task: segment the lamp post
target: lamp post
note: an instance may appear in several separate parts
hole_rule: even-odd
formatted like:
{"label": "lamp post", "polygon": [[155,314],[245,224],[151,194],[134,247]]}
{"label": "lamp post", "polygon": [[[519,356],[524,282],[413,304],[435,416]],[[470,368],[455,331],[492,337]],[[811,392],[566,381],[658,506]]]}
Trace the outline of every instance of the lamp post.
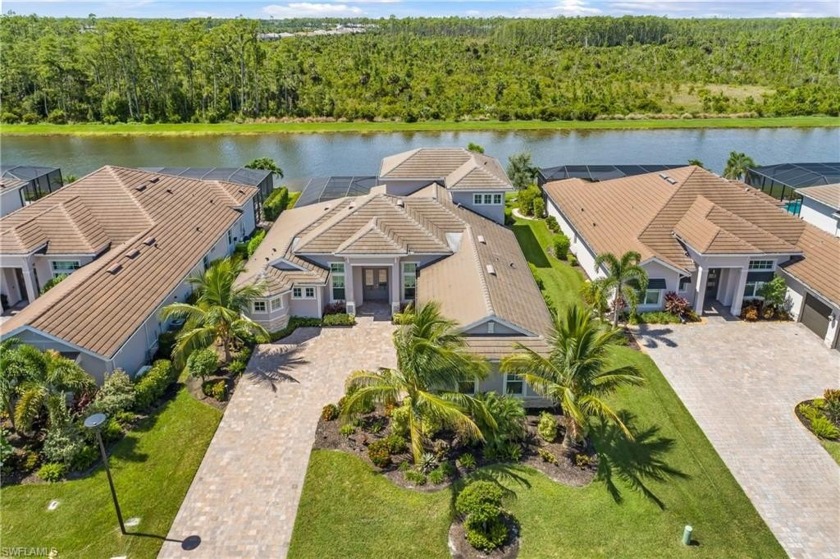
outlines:
{"label": "lamp post", "polygon": [[113,501],[120,527],[121,533],[125,535],[126,531],[110,471],[108,463],[108,459],[102,438],[100,428],[108,419],[106,415],[102,413],[96,413],[85,419],[84,424],[85,428],[89,429],[94,431],[97,439],[110,488]]}

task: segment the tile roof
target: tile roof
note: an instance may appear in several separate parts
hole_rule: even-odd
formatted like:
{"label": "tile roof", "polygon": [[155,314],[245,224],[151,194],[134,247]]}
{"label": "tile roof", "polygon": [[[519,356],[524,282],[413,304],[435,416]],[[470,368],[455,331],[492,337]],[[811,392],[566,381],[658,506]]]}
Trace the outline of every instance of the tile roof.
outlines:
{"label": "tile roof", "polygon": [[510,182],[500,163],[494,158],[461,148],[420,148],[383,158],[379,174],[380,180],[395,179],[412,179],[433,181],[443,179],[446,187],[453,190],[492,189],[513,190]]}
{"label": "tile roof", "polygon": [[802,188],[798,188],[796,192],[804,197],[812,199],[824,204],[834,210],[840,211],[840,183],[835,184],[815,186]]}
{"label": "tile roof", "polygon": [[51,229],[55,213],[62,228],[71,222],[82,231],[82,238],[107,239],[111,250],[73,274],[4,323],[4,334],[27,326],[105,357],[112,357],[129,338],[184,279],[241,215],[240,207],[259,192],[256,188],[161,175],[125,168],[105,167],[0,220],[0,230],[17,234],[30,228],[56,233],[61,229]]}
{"label": "tile roof", "polygon": [[803,256],[795,257],[787,263],[782,264],[782,270],[835,304],[840,307],[840,238],[831,235],[810,224],[805,224],[803,232],[796,245],[802,250]]}

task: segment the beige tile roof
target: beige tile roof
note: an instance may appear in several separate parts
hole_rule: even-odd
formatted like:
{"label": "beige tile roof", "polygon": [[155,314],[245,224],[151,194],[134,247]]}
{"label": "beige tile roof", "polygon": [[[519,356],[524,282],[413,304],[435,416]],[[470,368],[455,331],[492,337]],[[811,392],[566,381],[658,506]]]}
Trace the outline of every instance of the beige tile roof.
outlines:
{"label": "beige tile roof", "polygon": [[840,210],[840,183],[836,184],[815,186],[797,189],[796,192],[804,197],[810,198],[828,206],[834,210]]}
{"label": "beige tile roof", "polygon": [[[110,251],[77,271],[4,324],[4,334],[27,326],[103,356],[112,357],[129,338],[183,280],[242,214],[231,200],[247,201],[258,193],[256,188],[236,185],[236,195],[232,199],[229,189],[218,183],[112,167],[105,167],[43,199],[54,212],[57,200],[61,199],[65,210],[72,205],[73,193],[77,194],[111,240]],[[107,202],[92,195],[96,190],[104,197],[115,195],[113,212],[108,215]],[[40,201],[26,208],[38,209]],[[143,242],[154,238],[154,244]]]}
{"label": "beige tile roof", "polygon": [[499,361],[506,356],[517,352],[515,344],[519,343],[532,350],[542,355],[549,355],[551,348],[546,338],[542,336],[538,337],[512,336],[474,336],[466,338],[468,351],[477,355],[481,355],[492,361]]}
{"label": "beige tile roof", "polygon": [[803,252],[803,257],[796,257],[790,262],[782,265],[783,270],[836,305],[840,307],[840,238],[831,235],[810,224],[806,224],[797,245]]}
{"label": "beige tile roof", "polygon": [[714,253],[735,252],[781,253],[796,252],[795,244],[804,229],[803,222],[780,210],[776,201],[745,185],[724,179],[699,167],[690,166],[666,171],[671,183],[658,172],[594,183],[577,180],[556,181],[545,185],[545,191],[596,253],[609,252],[619,254],[631,250],[639,252],[644,260],[654,257],[686,271],[693,270],[694,264],[675,235],[676,230]]}
{"label": "beige tile roof", "polygon": [[478,188],[485,189],[491,188],[508,190],[513,189],[503,168],[495,158],[472,152],[462,148],[419,148],[409,151],[383,158],[379,174],[380,180],[395,179],[437,180],[443,179],[447,188],[455,190],[470,190]]}

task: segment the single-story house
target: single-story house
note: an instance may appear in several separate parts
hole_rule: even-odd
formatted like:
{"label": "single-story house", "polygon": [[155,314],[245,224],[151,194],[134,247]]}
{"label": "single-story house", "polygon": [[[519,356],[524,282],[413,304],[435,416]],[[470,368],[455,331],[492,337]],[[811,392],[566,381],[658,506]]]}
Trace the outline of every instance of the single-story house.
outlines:
{"label": "single-story house", "polygon": [[4,216],[62,187],[63,181],[60,169],[51,167],[23,166],[17,165],[0,166],[0,216]]}
{"label": "single-story house", "polygon": [[840,183],[836,184],[799,188],[797,192],[801,197],[800,217],[812,225],[834,236],[840,236]]}
{"label": "single-story house", "polygon": [[[104,374],[120,367],[132,376],[156,354],[158,335],[169,326],[159,319],[160,309],[175,301],[184,301],[192,290],[186,278],[202,272],[211,261],[231,254],[237,241],[241,241],[255,229],[254,198],[258,192],[257,188],[216,181],[205,181],[108,166],[0,219],[0,289],[9,304],[20,310],[2,323],[2,340],[13,336],[42,349],[53,349],[76,358],[80,365],[101,382]],[[45,282],[59,275],[69,276],[45,293],[41,293]]]}
{"label": "single-story house", "polygon": [[263,282],[266,296],[254,302],[249,316],[272,332],[284,328],[291,316],[322,317],[326,305],[338,305],[353,315],[366,305],[378,305],[397,312],[406,303],[437,301],[444,315],[458,322],[471,350],[495,363],[495,372],[480,385],[459,387],[469,393],[493,390],[522,396],[530,406],[543,402],[517,377],[498,374],[498,363],[503,356],[513,352],[516,341],[543,353],[548,351],[547,339],[552,327],[550,314],[512,231],[503,226],[504,193],[513,189],[497,160],[458,149],[421,149],[384,159],[378,186],[365,196],[343,198],[287,210],[278,219],[248,263],[240,282]]}
{"label": "single-story house", "polygon": [[666,292],[675,292],[690,301],[697,312],[701,314],[714,304],[726,307],[733,315],[738,315],[745,300],[759,298],[760,288],[778,272],[787,279],[793,315],[821,336],[829,347],[836,347],[840,298],[836,277],[840,264],[840,241],[784,211],[776,200],[741,183],[724,179],[700,167],[687,166],[678,169],[598,182],[571,179],[546,183],[543,188],[548,201],[547,212],[556,218],[562,230],[571,239],[571,249],[589,278],[603,277],[605,270],[596,268],[594,262],[598,254],[609,252],[619,256],[631,250],[639,253],[650,280],[646,292],[640,296],[640,311],[661,310]]}

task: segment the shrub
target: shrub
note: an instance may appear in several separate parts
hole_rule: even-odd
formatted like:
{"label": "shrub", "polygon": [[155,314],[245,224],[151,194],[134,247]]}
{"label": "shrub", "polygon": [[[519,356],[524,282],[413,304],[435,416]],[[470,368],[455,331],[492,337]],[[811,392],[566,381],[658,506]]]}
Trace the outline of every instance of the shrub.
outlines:
{"label": "shrub", "polygon": [[522,400],[508,395],[499,395],[493,391],[478,396],[477,400],[482,402],[491,416],[495,419],[496,425],[495,429],[478,419],[477,423],[478,427],[485,436],[488,446],[501,446],[507,443],[521,441],[525,435],[525,413]]}
{"label": "shrub", "polygon": [[227,368],[230,373],[234,375],[238,375],[244,372],[247,367],[246,362],[238,358],[230,363]]}
{"label": "shrub", "polygon": [[59,481],[66,474],[67,468],[63,463],[47,463],[38,470],[37,475],[40,479],[51,483]]}
{"label": "shrub", "polygon": [[840,422],[840,389],[826,389],[823,396],[824,402],[824,412],[827,417],[834,422]]}
{"label": "shrub", "polygon": [[439,462],[437,456],[431,453],[424,453],[421,457],[419,465],[417,465],[422,472],[427,473],[434,469],[438,466]]}
{"label": "shrub", "polygon": [[806,403],[802,403],[797,406],[797,408],[800,414],[811,422],[812,422],[819,417],[823,417],[823,413],[816,407],[812,405]]}
{"label": "shrub", "polygon": [[545,214],[545,201],[540,197],[536,197],[533,202],[533,213],[535,217],[542,218]]}
{"label": "shrub", "polygon": [[17,114],[9,112],[3,112],[0,116],[0,122],[11,124],[19,123],[20,119]]}
{"label": "shrub", "polygon": [[248,259],[248,242],[240,242],[235,244],[233,253],[233,257],[243,261]]}
{"label": "shrub", "polygon": [[407,441],[403,438],[393,433],[384,439],[387,443],[390,454],[399,454],[407,450]]}
{"label": "shrub", "polygon": [[110,418],[101,428],[101,435],[104,442],[111,442],[117,440],[122,437],[123,433],[122,427],[120,425],[114,418]]}
{"label": "shrub", "polygon": [[346,303],[343,301],[335,301],[324,306],[323,313],[324,316],[335,314],[341,314],[346,312]]}
{"label": "shrub", "polygon": [[58,124],[60,125],[67,124],[67,116],[64,110],[59,109],[55,109],[49,113],[47,117],[47,121],[52,124]]}
{"label": "shrub", "polygon": [[269,338],[271,342],[275,342],[289,335],[300,327],[321,327],[321,319],[316,318],[292,316],[289,320],[289,322],[286,327],[278,331],[270,333]]}
{"label": "shrub", "polygon": [[504,224],[509,226],[515,224],[515,220],[513,216],[511,208],[507,207],[505,207],[504,212]]}
{"label": "shrub", "polygon": [[383,418],[374,418],[373,420],[369,421],[366,429],[369,433],[376,434],[381,433],[384,429],[387,421]]}
{"label": "shrub", "polygon": [[555,236],[554,245],[555,255],[558,259],[563,260],[567,260],[568,256],[568,252],[570,247],[570,239],[564,234],[561,233]]}
{"label": "shrub", "polygon": [[219,364],[218,356],[213,348],[205,348],[192,352],[187,360],[186,368],[190,376],[204,379],[213,374],[218,370]]}
{"label": "shrub", "polygon": [[569,254],[568,257],[568,263],[573,267],[578,265],[578,261],[576,256],[573,254]]}
{"label": "shrub", "polygon": [[137,414],[130,411],[119,411],[114,415],[114,419],[119,423],[124,430],[129,430],[134,424],[137,419]]}
{"label": "shrub", "polygon": [[679,316],[663,311],[650,311],[652,312],[647,312],[631,315],[630,320],[632,324],[670,324],[679,323],[680,321]]}
{"label": "shrub", "polygon": [[777,310],[781,310],[785,307],[787,296],[787,287],[784,279],[780,276],[776,276],[762,286],[759,293],[764,300],[765,306],[769,306]]}
{"label": "shrub", "polygon": [[427,483],[427,479],[426,475],[422,472],[414,469],[409,469],[403,472],[404,476],[407,481],[416,485],[421,486],[425,485]]}
{"label": "shrub", "polygon": [[555,416],[547,412],[541,412],[537,430],[540,437],[547,442],[551,443],[557,438],[559,424]]}
{"label": "shrub", "polygon": [[4,464],[14,453],[14,449],[8,439],[8,432],[4,429],[0,429],[0,465]]}
{"label": "shrub", "polygon": [[445,472],[442,468],[438,467],[429,473],[428,478],[429,482],[434,485],[438,485],[444,483],[448,477]]}
{"label": "shrub", "polygon": [[322,321],[322,325],[326,327],[333,326],[350,326],[355,325],[356,322],[354,317],[350,315],[345,313],[339,314],[331,314],[323,317]]}
{"label": "shrub", "polygon": [[820,415],[811,420],[811,429],[814,433],[816,435],[821,438],[834,440],[840,438],[840,429],[832,423],[829,419],[824,416]]}
{"label": "shrub", "polygon": [[688,300],[682,297],[678,296],[675,292],[671,291],[666,293],[664,297],[664,307],[667,312],[678,317],[687,315],[691,310],[691,305]]}
{"label": "shrub", "polygon": [[499,548],[505,543],[508,537],[508,530],[501,518],[501,517],[485,522],[480,522],[468,517],[464,524],[466,538],[468,542],[474,548],[485,551],[491,551]]}
{"label": "shrub", "polygon": [[322,408],[321,418],[325,421],[333,421],[338,417],[339,413],[338,407],[334,404],[329,403]]}
{"label": "shrub", "polygon": [[158,355],[162,356],[165,360],[171,357],[176,341],[177,332],[169,331],[159,335],[158,340]]}
{"label": "shrub", "polygon": [[592,462],[591,457],[587,455],[582,453],[575,454],[575,462],[578,467],[583,468],[589,466]]}
{"label": "shrub", "polygon": [[368,446],[368,456],[374,465],[380,468],[385,468],[391,464],[390,453],[388,443],[384,438],[379,440],[375,441]]}
{"label": "shrub", "polygon": [[57,285],[67,277],[68,277],[68,274],[61,274],[56,276],[55,276],[46,282],[43,286],[41,290],[41,294],[44,294]]}
{"label": "shrub", "polygon": [[99,457],[99,451],[92,445],[86,445],[79,453],[69,467],[73,471],[83,471],[89,468]]}
{"label": "shrub", "polygon": [[557,464],[557,460],[556,456],[549,451],[540,447],[538,450],[538,454],[543,461],[553,464]]}
{"label": "shrub", "polygon": [[266,230],[259,229],[247,243],[247,256],[250,258],[256,251],[264,239],[266,235]]}
{"label": "shrub", "polygon": [[177,372],[170,361],[166,360],[159,360],[154,363],[152,367],[135,385],[136,389],[135,410],[144,411],[151,407],[157,400],[163,396],[170,384],[176,380],[177,376]]}
{"label": "shrub", "polygon": [[225,402],[228,398],[227,382],[223,379],[222,379],[209,383],[208,396],[209,396],[220,402]]}
{"label": "shrub", "polygon": [[528,265],[538,287],[542,291],[544,288],[544,283],[540,276],[538,275],[536,266],[533,263],[529,262]]}
{"label": "shrub", "polygon": [[473,481],[466,486],[459,494],[456,500],[456,510],[460,513],[468,517],[472,516],[473,518],[483,520],[489,520],[500,515],[504,493],[500,486],[490,481]]}
{"label": "shrub", "polygon": [[557,220],[553,215],[548,215],[545,219],[546,224],[549,230],[555,233],[560,233],[560,228],[559,224]]}
{"label": "shrub", "polygon": [[339,432],[342,436],[349,437],[355,433],[356,429],[356,425],[352,423],[348,423],[340,427]]}
{"label": "shrub", "polygon": [[122,369],[117,369],[106,376],[103,384],[96,395],[93,404],[93,409],[112,417],[119,413],[132,408],[136,399],[136,388],[127,374]]}
{"label": "shrub", "polygon": [[40,119],[39,115],[32,112],[28,112],[22,115],[22,121],[26,124],[36,124]]}
{"label": "shrub", "polygon": [[475,458],[473,454],[469,453],[465,453],[458,458],[458,464],[464,469],[469,471],[475,468],[477,463]]}
{"label": "shrub", "polygon": [[[540,189],[534,185],[519,191],[517,198],[518,209],[523,215],[530,216],[534,215],[535,211],[535,203],[538,198],[542,201]],[[544,202],[542,207],[544,212]]]}
{"label": "shrub", "polygon": [[75,424],[70,423],[63,426],[59,426],[49,429],[45,438],[41,452],[47,462],[60,463],[69,466],[75,461],[86,445],[86,442],[78,428]]}
{"label": "shrub", "polygon": [[743,317],[746,321],[753,322],[757,321],[759,316],[759,309],[755,306],[749,306],[744,309],[743,313]]}
{"label": "shrub", "polygon": [[275,221],[283,211],[287,208],[289,201],[289,193],[287,187],[281,187],[272,191],[263,204],[263,210],[264,218],[269,221]]}
{"label": "shrub", "polygon": [[410,407],[404,405],[394,409],[391,415],[391,430],[392,434],[405,438],[409,435],[409,421]]}

